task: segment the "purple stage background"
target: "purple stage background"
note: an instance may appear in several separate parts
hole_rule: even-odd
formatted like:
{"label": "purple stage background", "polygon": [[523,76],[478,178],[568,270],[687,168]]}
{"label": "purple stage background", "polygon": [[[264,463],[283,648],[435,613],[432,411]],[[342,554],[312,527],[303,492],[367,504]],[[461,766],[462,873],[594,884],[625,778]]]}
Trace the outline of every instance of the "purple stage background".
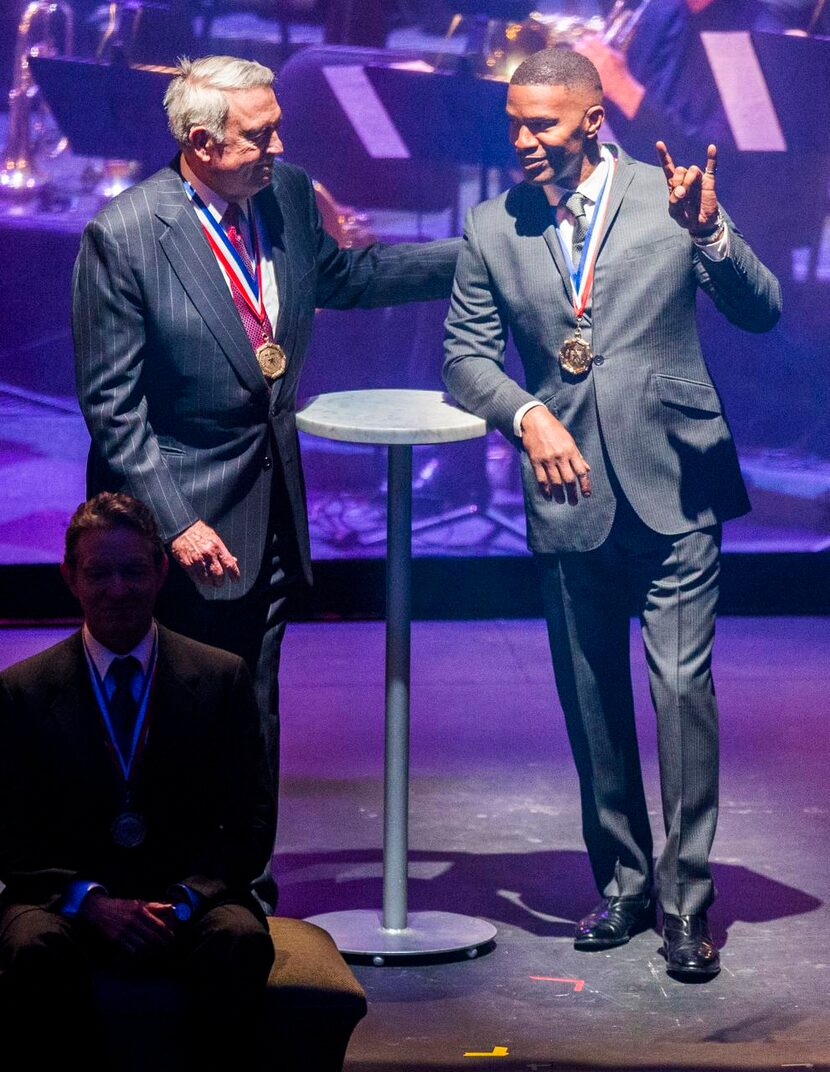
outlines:
{"label": "purple stage background", "polygon": [[[784,285],[785,311],[778,328],[764,337],[744,334],[722,321],[706,298],[699,305],[704,351],[733,425],[754,513],[727,526],[725,549],[753,551],[819,551],[830,547],[830,408],[828,404],[830,312],[830,95],[815,96],[812,111],[799,104],[830,81],[830,40],[793,41],[799,73],[799,86],[792,79],[789,45],[780,35],[766,35],[777,43],[770,55],[755,41],[783,142],[777,151],[744,151],[733,145],[721,153],[722,200],[735,220]],[[83,496],[87,435],[74,400],[70,314],[70,276],[81,229],[102,201],[95,187],[105,161],[68,152],[42,163],[52,180],[40,199],[1,199],[2,283],[0,287],[0,564],[59,561],[67,516]],[[383,240],[418,240],[459,233],[465,207],[513,181],[508,167],[420,158],[381,159],[368,154],[359,112],[380,108],[395,125],[394,101],[382,101],[365,75],[391,53],[319,45],[313,28],[305,27],[311,47],[302,57],[302,27],[293,28],[294,53],[279,73],[277,89],[286,112],[286,158],[305,165],[337,201],[365,213],[367,227]],[[526,555],[516,451],[495,433],[481,441],[415,450],[415,553],[423,555]],[[301,394],[368,387],[439,388],[445,301],[387,310],[319,313]],[[354,446],[303,437],[314,553],[317,558],[378,556],[385,552],[385,457],[383,448]],[[267,52],[268,39],[251,31],[247,15],[214,20],[209,51],[232,51],[278,64]],[[431,40],[402,31],[388,37],[396,59],[423,56]],[[350,99],[336,78],[320,71],[351,71]],[[414,145],[418,138],[410,115],[398,124]],[[0,113],[0,146],[7,143],[7,116]],[[499,108],[487,129],[504,131]],[[427,142],[436,116],[422,115]],[[510,366],[520,376],[514,354]]]}

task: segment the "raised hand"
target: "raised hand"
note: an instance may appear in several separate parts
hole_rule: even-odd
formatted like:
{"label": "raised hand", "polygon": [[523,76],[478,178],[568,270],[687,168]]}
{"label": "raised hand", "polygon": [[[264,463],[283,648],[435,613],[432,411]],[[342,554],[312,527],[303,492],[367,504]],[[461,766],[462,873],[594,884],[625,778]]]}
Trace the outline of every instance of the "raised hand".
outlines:
{"label": "raised hand", "polygon": [[683,167],[675,164],[664,142],[658,140],[656,147],[662,168],[666,177],[669,193],[669,214],[679,225],[694,235],[712,233],[716,230],[718,221],[718,206],[715,177],[717,165],[717,147],[713,143],[708,146],[706,167],[702,171],[698,165]]}

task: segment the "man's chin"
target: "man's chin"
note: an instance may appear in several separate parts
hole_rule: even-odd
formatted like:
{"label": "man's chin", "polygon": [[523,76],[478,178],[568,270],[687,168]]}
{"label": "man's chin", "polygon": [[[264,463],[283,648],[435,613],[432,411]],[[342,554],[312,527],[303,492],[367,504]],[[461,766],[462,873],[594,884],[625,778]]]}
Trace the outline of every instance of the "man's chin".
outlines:
{"label": "man's chin", "polygon": [[523,169],[523,181],[528,184],[534,186],[544,186],[549,185],[555,182],[555,177],[552,171],[548,166],[540,169],[527,170]]}

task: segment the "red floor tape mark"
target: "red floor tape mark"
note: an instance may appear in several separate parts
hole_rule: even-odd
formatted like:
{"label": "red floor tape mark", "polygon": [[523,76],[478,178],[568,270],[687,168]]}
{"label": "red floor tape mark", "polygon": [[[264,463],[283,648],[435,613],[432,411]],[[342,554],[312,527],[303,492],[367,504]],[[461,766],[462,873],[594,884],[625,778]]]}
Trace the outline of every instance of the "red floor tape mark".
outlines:
{"label": "red floor tape mark", "polygon": [[538,981],[553,981],[574,984],[574,992],[579,992],[583,990],[586,981],[579,979],[554,977],[534,976],[530,976],[531,980]]}

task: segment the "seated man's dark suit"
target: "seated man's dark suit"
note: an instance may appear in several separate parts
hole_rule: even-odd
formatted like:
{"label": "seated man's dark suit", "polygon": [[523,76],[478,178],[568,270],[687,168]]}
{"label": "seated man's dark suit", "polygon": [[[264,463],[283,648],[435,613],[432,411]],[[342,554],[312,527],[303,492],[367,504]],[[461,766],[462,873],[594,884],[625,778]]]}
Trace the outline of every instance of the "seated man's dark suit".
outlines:
{"label": "seated man's dark suit", "polygon": [[[138,847],[119,847],[113,839],[113,822],[125,808],[125,790],[95,698],[80,633],[0,674],[0,878],[6,885],[0,897],[0,1009],[13,1015],[7,1029],[21,1030],[39,1013],[45,1026],[57,1024],[52,1014],[82,1009],[90,969],[122,959],[97,939],[80,916],[68,917],[61,912],[63,899],[73,879],[100,882],[112,897],[162,902],[173,884],[184,883],[199,895],[200,907],[193,919],[177,930],[174,948],[161,954],[172,971],[186,979],[203,1014],[229,1016],[229,1007],[253,1006],[266,981],[274,952],[262,912],[248,890],[270,855],[273,839],[273,804],[251,678],[242,660],[159,627],[156,671],[147,713],[149,727],[130,806],[146,819],[146,838]],[[35,1068],[43,1039],[32,1037],[26,1043]],[[124,968],[140,970],[140,964],[123,958]]]}

